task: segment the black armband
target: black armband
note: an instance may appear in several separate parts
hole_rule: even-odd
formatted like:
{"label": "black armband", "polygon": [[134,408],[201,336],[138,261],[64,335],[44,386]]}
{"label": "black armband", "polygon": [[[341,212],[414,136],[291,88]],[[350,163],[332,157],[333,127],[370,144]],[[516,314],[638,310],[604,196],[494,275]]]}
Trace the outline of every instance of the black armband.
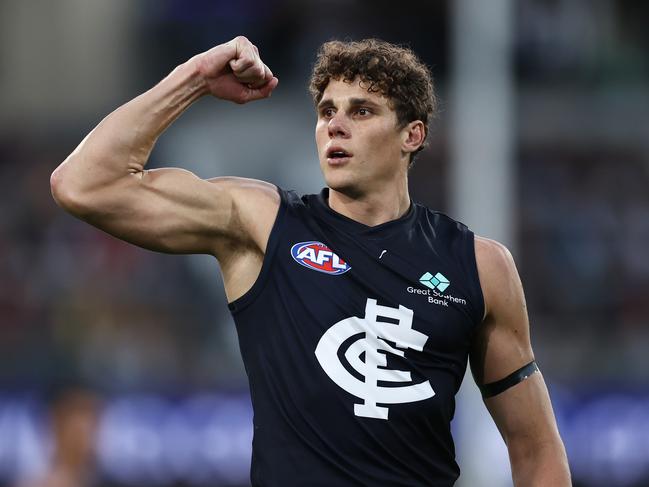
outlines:
{"label": "black armband", "polygon": [[483,398],[489,398],[501,393],[526,379],[533,374],[539,372],[538,366],[534,360],[528,364],[522,367],[503,379],[487,384],[479,386]]}

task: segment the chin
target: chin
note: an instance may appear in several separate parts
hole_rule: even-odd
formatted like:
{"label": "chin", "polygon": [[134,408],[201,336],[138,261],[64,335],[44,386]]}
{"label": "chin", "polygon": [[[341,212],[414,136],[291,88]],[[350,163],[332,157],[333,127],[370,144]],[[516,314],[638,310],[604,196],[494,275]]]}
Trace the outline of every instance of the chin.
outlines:
{"label": "chin", "polygon": [[324,179],[327,187],[335,191],[350,197],[356,197],[362,194],[359,181],[346,171],[338,171],[333,174],[330,172],[324,172]]}

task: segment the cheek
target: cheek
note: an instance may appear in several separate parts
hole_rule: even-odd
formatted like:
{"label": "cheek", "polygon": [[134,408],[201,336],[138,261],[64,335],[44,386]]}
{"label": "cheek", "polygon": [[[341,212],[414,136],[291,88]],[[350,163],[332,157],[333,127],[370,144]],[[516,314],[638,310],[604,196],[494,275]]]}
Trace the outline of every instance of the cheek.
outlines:
{"label": "cheek", "polygon": [[319,122],[316,124],[315,131],[315,135],[316,143],[319,144],[323,142],[324,141],[326,141],[328,133],[326,124]]}
{"label": "cheek", "polygon": [[397,134],[395,134],[392,127],[386,127],[381,130],[379,130],[372,134],[368,141],[370,149],[373,152],[386,155],[390,154],[391,155],[400,150],[400,140]]}

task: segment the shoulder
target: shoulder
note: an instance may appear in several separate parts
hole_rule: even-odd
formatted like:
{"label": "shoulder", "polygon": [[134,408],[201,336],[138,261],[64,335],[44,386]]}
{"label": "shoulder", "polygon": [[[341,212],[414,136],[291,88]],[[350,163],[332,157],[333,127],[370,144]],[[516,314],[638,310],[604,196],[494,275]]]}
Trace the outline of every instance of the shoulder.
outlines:
{"label": "shoulder", "polygon": [[485,272],[500,274],[504,270],[514,265],[514,261],[511,253],[507,247],[498,241],[487,238],[477,235],[474,236],[476,259],[479,267],[483,268]]}
{"label": "shoulder", "polygon": [[466,244],[470,244],[468,248],[473,253],[473,233],[469,227],[460,221],[442,212],[430,208],[415,202],[414,206],[417,224],[423,226],[434,237],[437,242],[446,242],[451,246],[457,248],[461,248],[463,252],[467,249]]}
{"label": "shoulder", "polygon": [[440,211],[432,209],[427,206],[417,202],[413,202],[416,211],[419,215],[438,225],[444,226],[458,230],[462,232],[466,232],[470,229],[463,223]]}
{"label": "shoulder", "polygon": [[224,213],[224,217],[228,219],[228,228],[232,229],[235,242],[251,243],[255,247],[263,252],[280,207],[281,201],[281,190],[274,184],[264,181],[253,179],[237,177],[220,177],[209,179],[214,192],[221,195],[221,198],[215,198],[214,201],[223,201],[223,195],[226,196],[228,211]]}
{"label": "shoulder", "polygon": [[216,191],[227,191],[234,197],[240,199],[247,199],[251,198],[255,201],[259,200],[268,203],[274,202],[278,205],[280,201],[279,188],[275,185],[265,181],[247,178],[226,176],[228,177],[217,177],[206,180],[211,183]]}
{"label": "shoulder", "polygon": [[274,184],[264,181],[253,179],[237,177],[216,177],[208,180],[212,185],[215,192],[224,192],[228,194],[231,200],[232,210],[244,211],[248,210],[256,212],[258,217],[263,217],[266,213],[275,215],[281,200],[280,194],[281,190]]}
{"label": "shoulder", "polygon": [[477,268],[485,302],[485,317],[502,307],[524,300],[522,291],[522,287],[513,256],[507,247],[500,242],[476,235],[474,241]]}

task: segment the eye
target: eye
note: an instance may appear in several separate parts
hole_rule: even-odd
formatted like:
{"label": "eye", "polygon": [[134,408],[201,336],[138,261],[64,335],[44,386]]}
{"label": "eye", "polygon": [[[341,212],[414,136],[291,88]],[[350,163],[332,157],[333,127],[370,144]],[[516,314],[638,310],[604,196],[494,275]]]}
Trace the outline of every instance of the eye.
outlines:
{"label": "eye", "polygon": [[369,115],[371,113],[370,110],[364,107],[360,107],[357,111],[357,114],[364,117],[365,116]]}
{"label": "eye", "polygon": [[335,112],[333,108],[334,107],[326,107],[321,111],[322,117],[326,118],[330,118],[334,116]]}

